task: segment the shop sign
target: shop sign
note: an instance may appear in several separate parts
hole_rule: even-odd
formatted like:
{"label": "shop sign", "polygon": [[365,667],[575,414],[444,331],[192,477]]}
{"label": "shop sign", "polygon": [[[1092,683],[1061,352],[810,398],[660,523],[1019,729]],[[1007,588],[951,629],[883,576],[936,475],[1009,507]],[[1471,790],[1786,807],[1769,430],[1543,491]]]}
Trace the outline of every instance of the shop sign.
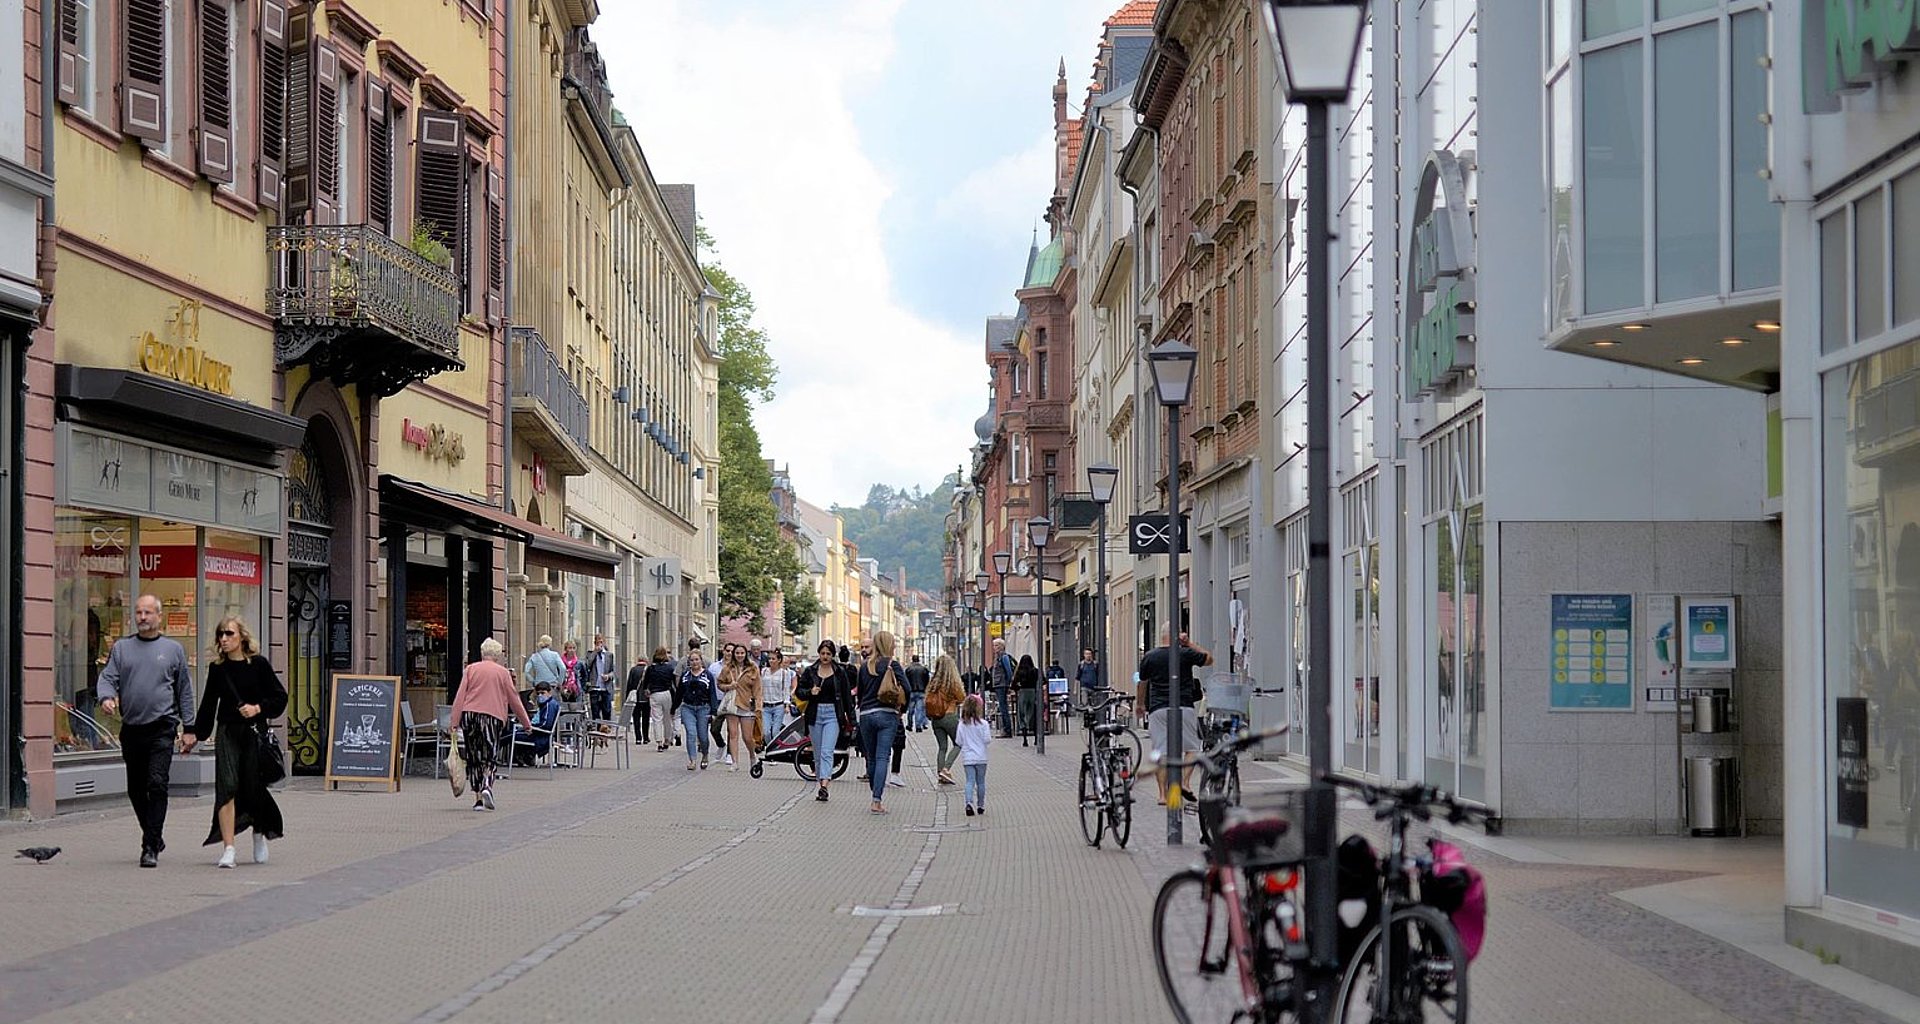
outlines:
{"label": "shop sign", "polygon": [[450,431],[440,424],[415,424],[409,419],[403,419],[401,438],[402,442],[423,452],[428,458],[457,466],[466,456],[462,435]]}
{"label": "shop sign", "polygon": [[66,483],[64,503],[80,506],[143,513],[149,510],[152,449],[136,442],[75,429],[71,431],[63,467]]}
{"label": "shop sign", "polygon": [[216,520],[216,464],[209,460],[175,452],[155,452],[155,459],[158,475],[152,501],[153,511],[164,518],[207,522]]}
{"label": "shop sign", "polygon": [[1403,340],[1407,370],[1406,389],[1408,399],[1422,397],[1457,381],[1474,363],[1475,321],[1473,230],[1460,158],[1443,149],[1428,156],[1416,199],[1406,275],[1408,297]]}
{"label": "shop sign", "polygon": [[347,601],[336,600],[328,602],[326,616],[328,643],[327,653],[329,667],[336,670],[350,668],[352,664],[353,648],[352,605]]}
{"label": "shop sign", "polygon": [[663,597],[674,596],[679,592],[681,576],[681,561],[676,557],[641,558],[640,591],[642,597]]}
{"label": "shop sign", "polygon": [[1685,644],[1681,667],[1691,671],[1736,669],[1734,599],[1725,597],[1709,599],[1681,599],[1679,621],[1685,624]]}
{"label": "shop sign", "polygon": [[194,545],[142,545],[139,554],[140,571],[139,576],[141,580],[171,579],[194,579],[197,574],[196,556],[197,550]]}
{"label": "shop sign", "polygon": [[1856,828],[1868,828],[1870,771],[1869,760],[1868,702],[1866,698],[1838,698],[1835,702],[1834,726],[1835,730],[1836,776],[1835,821],[1838,825]]}
{"label": "shop sign", "polygon": [[391,792],[399,789],[396,739],[400,722],[399,703],[401,699],[399,676],[333,675],[327,717],[331,732],[328,739],[325,781],[330,790],[342,782],[382,782]]}
{"label": "shop sign", "polygon": [[232,395],[232,367],[211,357],[200,348],[200,316],[202,304],[196,300],[182,299],[167,318],[164,339],[151,330],[141,333],[137,343],[138,366],[145,372],[167,378],[223,396]]}
{"label": "shop sign", "polygon": [[1550,641],[1550,710],[1630,710],[1634,704],[1633,677],[1632,595],[1623,594],[1555,594],[1551,596]]}
{"label": "shop sign", "polygon": [[1912,0],[1824,0],[1819,25],[1824,34],[1823,50],[1827,90],[1831,92],[1854,91],[1868,87],[1879,78],[1892,73],[1895,64],[1912,59],[1920,50],[1920,4]]}
{"label": "shop sign", "polygon": [[261,559],[257,554],[228,551],[208,548],[202,561],[207,581],[244,584],[258,586],[261,581]]}
{"label": "shop sign", "polygon": [[547,468],[541,456],[535,453],[527,467],[530,476],[532,489],[536,494],[545,495],[548,489]]}
{"label": "shop sign", "polygon": [[[1137,555],[1167,554],[1171,545],[1168,515],[1162,514],[1138,514],[1130,516],[1128,529],[1129,553]],[[1182,514],[1180,524],[1181,553],[1190,553],[1192,534],[1190,516]]]}
{"label": "shop sign", "polygon": [[274,475],[229,464],[222,464],[219,468],[217,495],[216,521],[221,524],[259,533],[278,533],[282,519],[281,478]]}

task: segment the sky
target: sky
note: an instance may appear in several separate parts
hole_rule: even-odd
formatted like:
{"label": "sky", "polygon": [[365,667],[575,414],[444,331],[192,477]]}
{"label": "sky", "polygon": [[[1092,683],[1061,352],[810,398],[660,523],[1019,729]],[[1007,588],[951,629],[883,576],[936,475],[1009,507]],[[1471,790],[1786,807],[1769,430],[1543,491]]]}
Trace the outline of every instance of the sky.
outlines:
{"label": "sky", "polygon": [[604,0],[592,33],[609,68],[615,105],[634,126],[657,181],[695,184],[699,215],[716,243],[711,254],[750,289],[780,372],[776,397],[755,411],[765,457],[790,467],[798,496],[816,505],[860,505],[872,484],[932,489],[967,458],[974,422],[986,409],[984,318],[1011,311],[1036,228],[1045,243],[1044,211],[1053,186],[1052,89],[1063,57],[1068,70],[1070,117],[1079,115],[1103,23],[1125,0]]}

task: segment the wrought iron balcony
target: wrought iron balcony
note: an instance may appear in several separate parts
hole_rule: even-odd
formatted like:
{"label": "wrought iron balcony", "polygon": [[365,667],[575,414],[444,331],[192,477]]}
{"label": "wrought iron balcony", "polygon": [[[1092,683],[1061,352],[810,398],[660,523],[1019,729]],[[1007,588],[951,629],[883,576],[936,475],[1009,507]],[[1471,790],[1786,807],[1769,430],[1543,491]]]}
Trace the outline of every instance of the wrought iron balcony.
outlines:
{"label": "wrought iron balcony", "polygon": [[1056,535],[1061,538],[1078,537],[1091,537],[1094,528],[1098,521],[1101,507],[1093,498],[1091,492],[1064,492],[1057,495],[1049,513]]}
{"label": "wrought iron balcony", "polygon": [[512,331],[513,407],[515,435],[522,438],[540,456],[549,471],[562,476],[584,475],[590,468],[586,458],[591,450],[591,422],[589,405],[535,328],[519,327]]}
{"label": "wrought iron balcony", "polygon": [[272,266],[267,310],[276,322],[276,356],[280,366],[308,365],[338,384],[358,383],[385,397],[440,372],[464,369],[459,353],[460,304],[456,276],[448,269],[433,263],[367,225],[288,225],[269,228],[268,245]]}

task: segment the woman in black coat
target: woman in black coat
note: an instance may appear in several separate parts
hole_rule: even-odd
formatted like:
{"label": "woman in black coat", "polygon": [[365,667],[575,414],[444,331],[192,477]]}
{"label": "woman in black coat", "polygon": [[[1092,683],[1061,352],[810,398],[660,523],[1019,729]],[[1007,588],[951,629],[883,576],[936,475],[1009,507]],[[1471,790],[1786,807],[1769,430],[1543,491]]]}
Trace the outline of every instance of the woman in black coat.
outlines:
{"label": "woman in black coat", "polygon": [[283,837],[283,819],[262,775],[261,730],[287,709],[287,691],[267,659],[259,654],[248,626],[237,617],[227,617],[216,626],[215,659],[209,664],[201,706],[193,723],[184,730],[183,747],[187,751],[218,728],[215,756],[215,808],[212,825],[204,845],[224,844],[217,867],[235,867],[235,834],[250,828],[254,831],[253,858],[257,864],[268,861],[268,842]]}
{"label": "woman in black coat", "polygon": [[1018,714],[1023,746],[1029,745],[1029,737],[1037,723],[1037,698],[1041,675],[1031,655],[1022,655],[1013,677],[1013,682],[1018,694]]}
{"label": "woman in black coat", "polygon": [[823,640],[817,647],[817,661],[799,672],[795,683],[794,698],[805,706],[803,717],[811,741],[818,785],[816,801],[826,801],[837,749],[851,739],[854,716],[854,684],[851,672],[835,660],[836,646],[832,640]]}

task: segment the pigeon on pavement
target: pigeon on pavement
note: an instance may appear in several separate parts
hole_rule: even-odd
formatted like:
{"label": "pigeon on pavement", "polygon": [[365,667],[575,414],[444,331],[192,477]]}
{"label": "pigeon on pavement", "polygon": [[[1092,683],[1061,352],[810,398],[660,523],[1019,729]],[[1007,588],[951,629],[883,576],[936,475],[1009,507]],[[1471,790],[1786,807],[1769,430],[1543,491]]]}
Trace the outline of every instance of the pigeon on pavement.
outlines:
{"label": "pigeon on pavement", "polygon": [[38,863],[43,863],[60,853],[61,847],[31,847],[18,850],[15,859],[29,858]]}

